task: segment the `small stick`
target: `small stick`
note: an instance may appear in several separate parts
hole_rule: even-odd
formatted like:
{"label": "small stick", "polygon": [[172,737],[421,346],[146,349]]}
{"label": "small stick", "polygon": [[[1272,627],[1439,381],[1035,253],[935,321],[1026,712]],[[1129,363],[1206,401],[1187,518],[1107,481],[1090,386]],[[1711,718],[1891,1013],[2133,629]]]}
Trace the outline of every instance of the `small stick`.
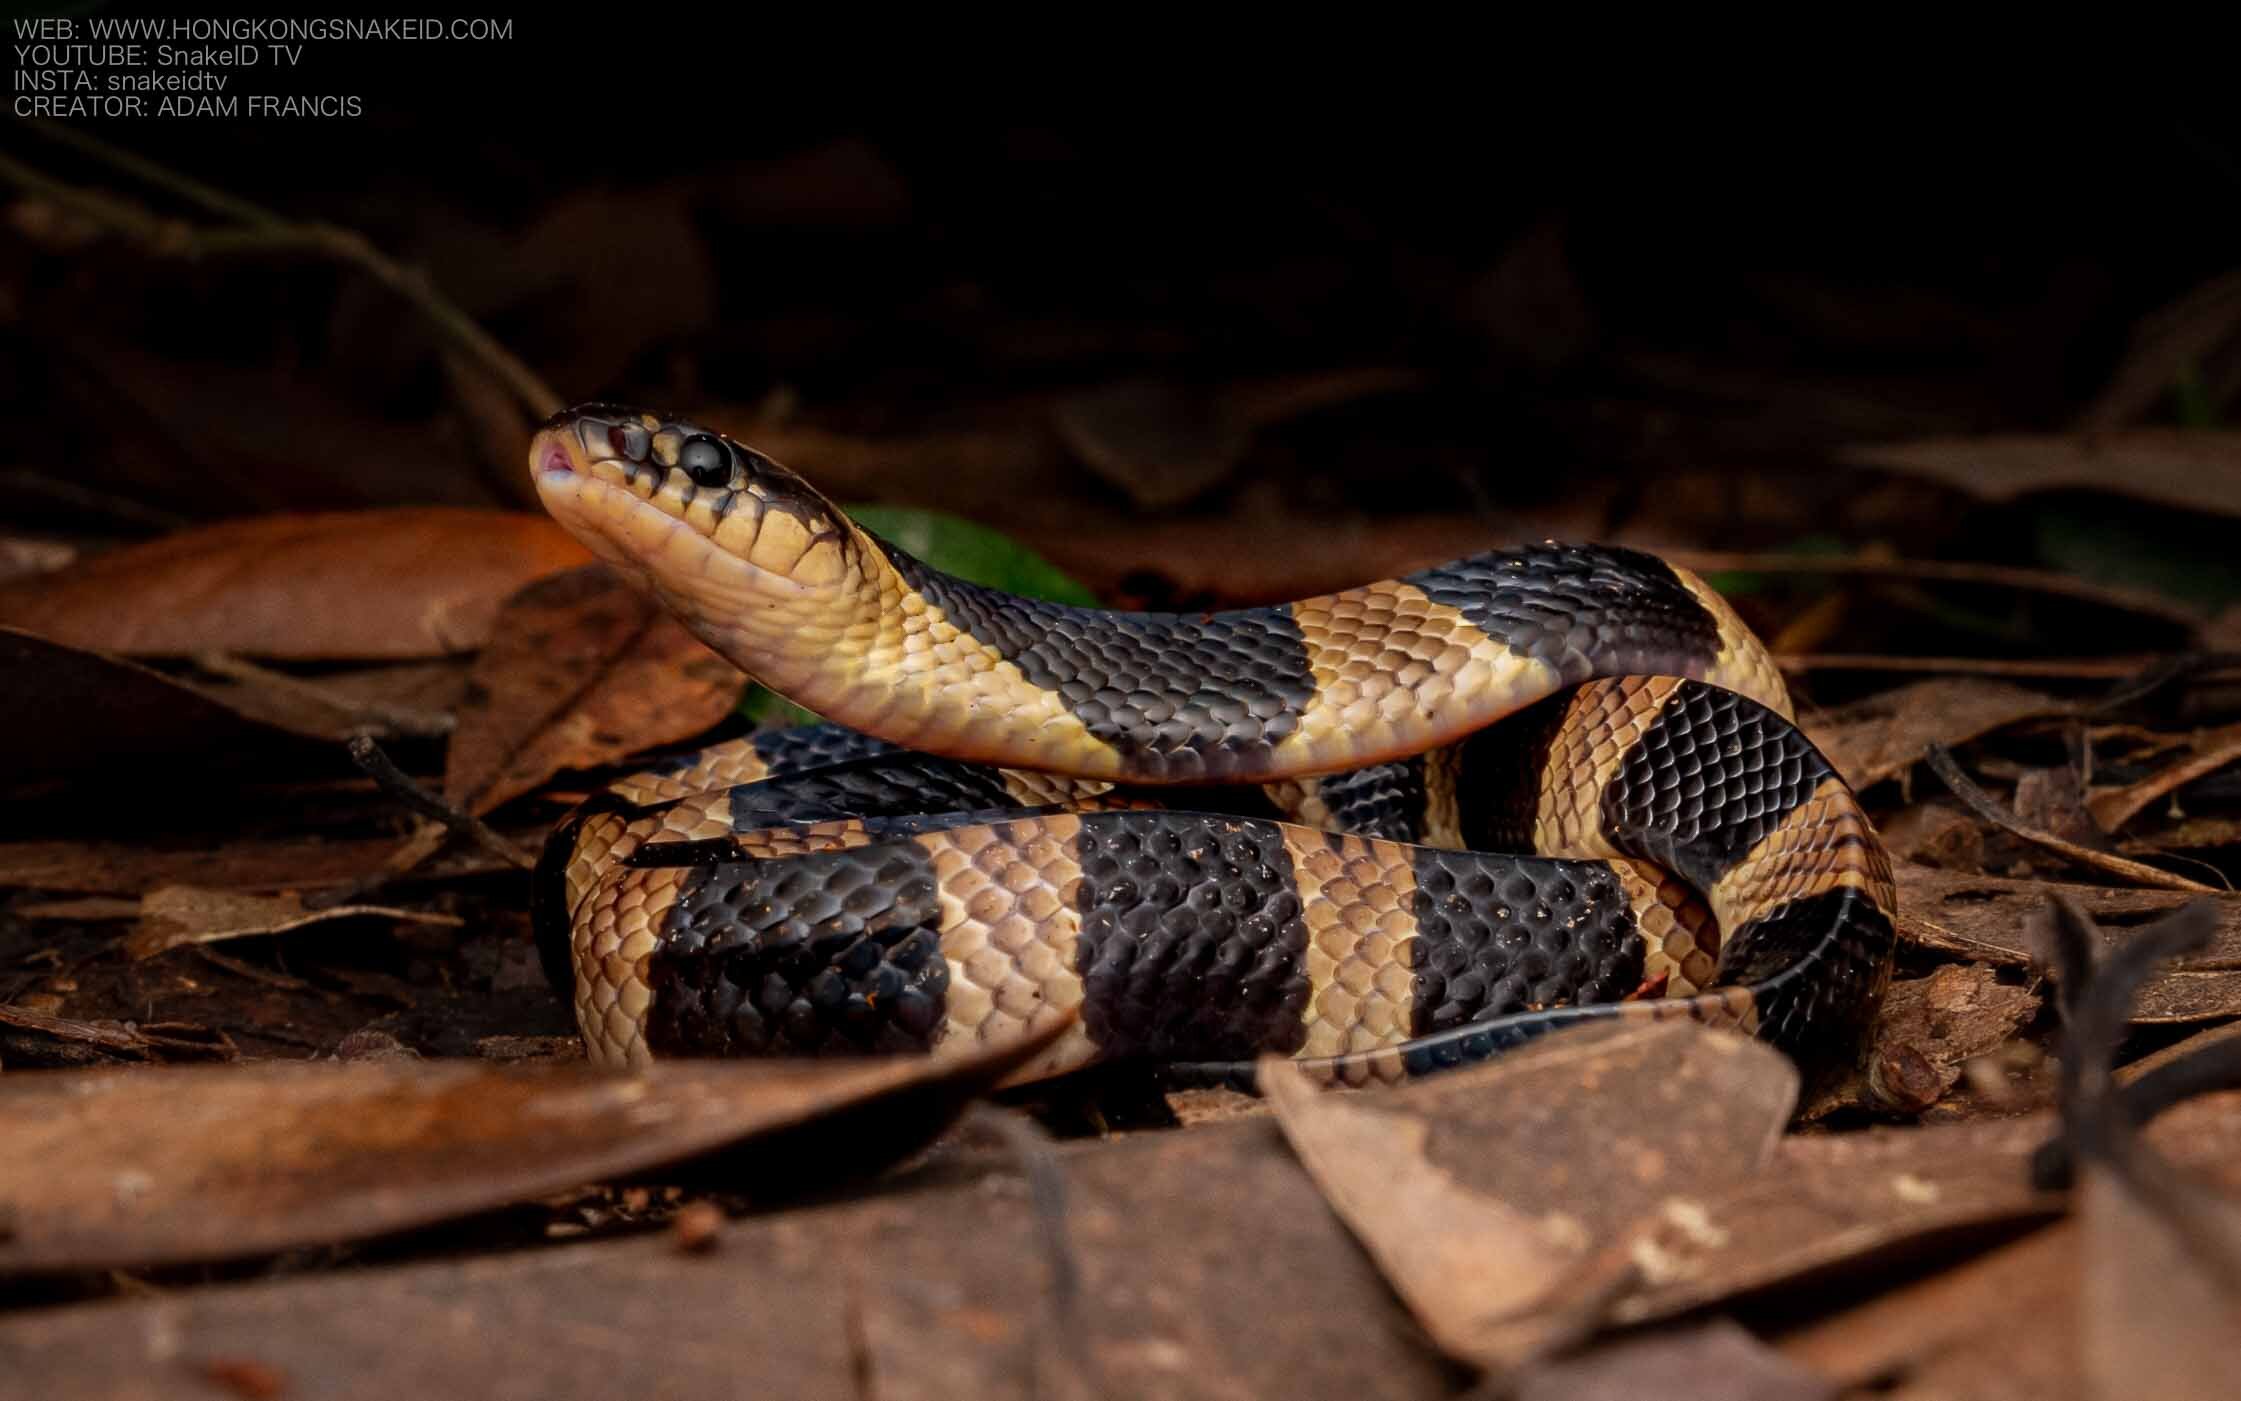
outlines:
{"label": "small stick", "polygon": [[535,869],[536,858],[476,817],[449,804],[403,773],[372,738],[363,735],[349,741],[347,747],[352,760],[391,796],[454,833],[464,835],[500,859],[523,870]]}
{"label": "small stick", "polygon": [[152,252],[186,257],[254,252],[302,252],[322,256],[357,267],[411,303],[428,322],[501,381],[535,419],[545,417],[564,405],[555,391],[434,286],[422,271],[394,262],[354,230],[313,222],[297,222],[59,123],[35,121],[27,125],[42,136],[232,222],[218,227],[199,227],[159,216],[130,200],[103,192],[76,188],[8,155],[0,154],[0,177],[71,207],[81,215],[136,240]]}
{"label": "small stick", "polygon": [[224,652],[206,652],[196,655],[196,663],[204,669],[227,678],[295,696],[333,710],[361,724],[379,726],[392,735],[437,738],[450,734],[456,726],[453,715],[337,695],[315,682],[267,668]]}
{"label": "small stick", "polygon": [[1931,745],[1925,756],[1930,766],[1953,793],[1979,817],[2032,844],[2133,883],[2200,894],[2223,893],[2216,888],[2138,861],[2088,848],[2023,824],[1962,772],[1945,745]]}

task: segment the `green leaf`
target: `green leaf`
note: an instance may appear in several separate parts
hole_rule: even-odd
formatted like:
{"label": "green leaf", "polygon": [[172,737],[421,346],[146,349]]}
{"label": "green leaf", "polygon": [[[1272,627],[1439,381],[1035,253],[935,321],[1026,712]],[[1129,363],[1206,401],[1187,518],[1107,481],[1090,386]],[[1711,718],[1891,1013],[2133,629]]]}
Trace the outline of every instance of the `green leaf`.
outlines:
{"label": "green leaf", "polygon": [[[946,513],[906,507],[862,506],[846,508],[850,517],[864,527],[939,570],[977,584],[1033,598],[1086,607],[1097,607],[1098,600],[1088,589],[1037,554],[1002,533]],[[766,729],[815,723],[821,718],[758,685],[750,685],[740,703],[740,712]]]}
{"label": "green leaf", "polygon": [[821,723],[824,718],[788,700],[758,683],[749,683],[737,707],[739,713],[754,723],[758,729],[785,729]]}
{"label": "green leaf", "polygon": [[1002,533],[946,513],[905,507],[864,506],[848,508],[848,513],[856,522],[935,568],[985,586],[1040,599],[1095,608],[1099,602],[1091,592],[1049,562]]}
{"label": "green leaf", "polygon": [[2241,561],[2237,561],[2230,542],[2231,521],[2208,513],[2187,514],[2126,502],[2086,502],[2057,498],[2037,503],[2029,517],[2038,556],[2043,563],[2103,583],[2151,591],[2216,612],[2241,600]]}
{"label": "green leaf", "polygon": [[[1811,575],[1772,576],[1756,571],[1730,571],[1712,571],[1703,576],[1706,583],[1722,596],[1735,597],[1764,593],[1771,589],[1795,592],[1808,589],[1814,593],[1826,592],[1833,582],[1825,576]],[[1845,556],[1851,552],[1843,540],[1833,535],[1818,533],[1810,533],[1793,538],[1780,552],[1795,555]]]}
{"label": "green leaf", "polygon": [[2198,367],[2190,363],[2179,372],[2172,385],[2172,393],[2175,418],[2181,427],[2203,430],[2215,429],[2220,426],[2218,407]]}

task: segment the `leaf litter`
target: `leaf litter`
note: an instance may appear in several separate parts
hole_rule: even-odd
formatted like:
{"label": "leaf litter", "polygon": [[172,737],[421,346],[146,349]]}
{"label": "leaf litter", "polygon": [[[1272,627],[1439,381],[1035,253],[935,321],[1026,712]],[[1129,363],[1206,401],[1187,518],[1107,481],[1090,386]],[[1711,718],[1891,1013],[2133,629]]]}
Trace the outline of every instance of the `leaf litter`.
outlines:
{"label": "leaf litter", "polygon": [[[757,1138],[880,1105],[872,1122],[844,1125],[848,1153],[823,1159],[868,1171],[915,1147],[986,1088],[1048,1044],[1053,1032],[946,1062],[894,1059],[845,1063],[677,1064],[627,1079],[577,1066],[514,1067],[414,1060],[93,1075],[8,1076],[0,1092],[0,1199],[9,1203],[14,1228],[0,1244],[0,1274],[132,1267],[253,1255],[394,1232],[732,1150]],[[809,1159],[818,1155],[798,1134],[782,1151]]]}
{"label": "leaf litter", "polygon": [[[610,767],[726,722],[740,680],[610,582],[537,515],[323,509],[384,480],[370,463],[419,445],[410,499],[522,504],[510,442],[550,391],[454,332],[364,336],[409,278],[327,230],[322,252],[377,275],[338,298],[331,355],[381,385],[442,384],[454,402],[409,426],[270,370],[182,366],[110,344],[70,352],[140,417],[88,423],[140,491],[70,495],[67,473],[14,474],[125,533],[175,520],[174,506],[293,509],[134,546],[8,534],[9,780],[37,783],[0,835],[0,1115],[20,1114],[0,1188],[0,1259],[45,1260],[1,1293],[0,1336],[24,1386],[88,1396],[217,1387],[241,1394],[606,1394],[615,1338],[659,1358],[680,1391],[735,1389],[743,1366],[783,1395],[1451,1395],[1467,1370],[1519,1397],[1663,1394],[2182,1395],[2225,1362],[2199,1243],[2231,1220],[2241,1096],[2192,1096],[2082,1165],[2072,1193],[2035,1186],[2032,1167],[2082,1101],[2059,1027],[2073,978],[2046,979],[2028,930],[2050,896],[2075,903],[2112,959],[2241,870],[2230,664],[2235,600],[2158,594],[2156,560],[2110,533],[2108,584],[2021,565],[2051,487],[2227,514],[2232,330],[2230,275],[2140,325],[2133,351],[2068,435],[1985,433],[1997,421],[1777,371],[1628,353],[1637,388],[1753,407],[1748,421],[1550,394],[1537,414],[1697,455],[1819,443],[1873,470],[1843,478],[1845,554],[1814,560],[1829,511],[1807,474],[1738,478],[1659,460],[1646,480],[1599,479],[1493,502],[1442,433],[1484,440],[1483,424],[1407,436],[1448,406],[1438,380],[1371,368],[1146,381],[1137,366],[1168,331],[1068,325],[1056,341],[1131,346],[1118,368],[1032,361],[1037,391],[915,415],[777,382],[761,401],[707,415],[915,531],[937,506],[1012,528],[1065,573],[988,532],[911,541],[945,567],[1029,571],[1023,591],[1190,609],[1340,588],[1520,535],[1604,535],[1724,569],[1761,635],[1784,639],[1806,725],[1895,838],[1905,941],[1897,977],[1856,1073],[1798,1088],[1765,1049],[1689,1029],[1560,1039],[1496,1065],[1386,1095],[1316,1093],[1272,1068],[1269,1100],[1063,1085],[1012,1097],[1065,1141],[981,1109],[938,1132],[987,1083],[925,1066],[671,1067],[639,1082],[587,1077],[527,946],[520,874],[433,828],[396,862],[400,810],[340,761],[342,740],[368,736],[524,847]],[[822,218],[786,182],[868,161],[893,194],[844,216],[875,231],[909,205],[909,178],[867,147],[626,192],[658,213],[634,227],[577,193],[510,230],[463,217],[433,239],[435,278],[475,281],[467,304],[539,328],[586,288],[621,317],[614,337],[549,336],[582,375],[671,362],[692,399],[699,337],[757,357],[760,329],[671,314],[714,305],[706,219]],[[2109,1045],[2119,1108],[2203,1079],[2241,1025],[2241,916],[2227,893],[2204,896],[2207,945],[2143,969]],[[1580,374],[1608,328],[1550,219],[1488,265],[1469,313],[1498,353]],[[94,247],[111,217],[46,192],[10,211],[52,253]],[[1875,301],[1768,283],[1767,304],[1872,323]],[[623,257],[670,270],[654,303],[616,303],[602,269]],[[209,228],[127,226],[134,247],[173,257]],[[165,778],[122,801],[78,777],[97,764]],[[980,345],[1052,345],[1050,331],[991,312]],[[2182,432],[2151,420],[2176,377],[2202,421]],[[349,450],[294,474],[265,471],[322,437]],[[2087,692],[2154,664],[2165,682],[2124,698]],[[866,1120],[858,1109],[921,1091],[923,1112]],[[215,402],[272,396],[272,414],[236,423]],[[1958,801],[1929,779],[1941,753],[1974,794]],[[1354,510],[1366,482],[1416,514]]]}
{"label": "leaf litter", "polygon": [[[1272,1088],[1270,1101],[1292,1147],[1274,1150],[1260,1138],[1248,1154],[1258,1175],[1302,1173],[1307,1192],[1327,1197],[1346,1223],[1345,1234],[1318,1236],[1292,1267],[1319,1271],[1332,1288],[1365,1288],[1381,1274],[1417,1314],[1424,1333],[1453,1358],[1506,1380],[1518,1396],[1626,1385],[1630,1367],[1678,1367],[1681,1376],[1751,1377],[1771,1395],[1822,1395],[1868,1365],[1809,1334],[1756,1333],[1748,1325],[1770,1290],[1803,1282],[1829,1300],[1836,1320],[1859,1295],[1850,1280],[1873,1281],[1892,1259],[1945,1259],[1957,1279],[1997,1258],[1950,1245],[2005,1226],[2011,1230],[2060,1215],[2062,1200],[2030,1187],[2025,1163],[2047,1132],[2045,1085],[2031,1077],[2045,1055],[2032,1049],[2044,1002],[2025,975],[2033,953],[2022,930],[2050,888],[2067,890],[2105,916],[2144,920],[2183,901],[2181,893],[2080,885],[2050,886],[2043,878],[1901,865],[1903,931],[1923,958],[1959,956],[1976,962],[1936,963],[1896,983],[1860,1077],[1807,1098],[1807,1119],[1866,1115],[1886,1127],[1784,1137],[1797,1089],[1786,1062],[1750,1042],[1715,1052],[1718,1036],[1687,1027],[1662,1027],[1619,1037],[1568,1036],[1482,1069],[1379,1097]],[[46,1223],[28,1237],[16,1228],[16,1259],[45,1261],[40,1272],[266,1253],[296,1245],[367,1238],[430,1239],[440,1222],[534,1199],[564,1180],[573,1185],[616,1175],[615,1163],[568,1153],[583,1125],[564,1118],[552,1139],[508,1138],[507,1115],[438,1113],[416,1120],[393,1113],[394,1096],[444,1063],[416,1061],[411,1042],[379,1035],[404,1058],[382,1073],[408,1077],[373,1093],[379,1112],[343,1091],[338,1107],[323,1109],[324,1088],[297,1108],[296,1081],[263,1083],[238,1068],[200,1073],[237,1079],[246,1099],[279,1116],[228,1169],[217,1138],[187,1130],[176,1150],[123,1170],[148,1200],[170,1203],[156,1216],[110,1225],[106,1236],[69,1235],[60,1228],[90,1208],[51,1206],[20,1187],[7,1190],[15,1220]],[[660,620],[597,570],[552,577],[505,604],[496,645],[472,666],[451,744],[446,793],[484,811],[550,787],[558,775],[618,762],[643,747],[687,739],[722,720],[736,696],[737,674],[718,664],[678,681],[675,656],[694,656],[695,642],[647,644],[646,635]],[[363,913],[398,931],[417,918],[426,934],[470,953],[480,942],[470,930],[427,925],[425,913],[400,904],[309,909],[296,891],[344,885],[381,841],[317,842],[279,835],[260,857],[246,844],[226,881],[196,892],[198,859],[186,855],[165,867],[159,855],[127,844],[100,858],[98,846],[60,842],[0,845],[0,876],[13,850],[17,882],[35,890],[137,895],[110,908],[28,908],[43,924],[112,920],[131,913],[144,921],[118,949],[159,971],[191,941],[260,936],[242,970],[269,971],[271,955],[315,936],[300,922]],[[1309,1375],[1238,1352],[1175,1314],[1170,1344],[1110,1334],[1090,1324],[1085,1363],[1041,1335],[1050,1302],[989,1288],[1003,1235],[984,1215],[969,1247],[913,1211],[914,1230],[929,1236],[921,1285],[960,1299],[991,1297],[960,1336],[978,1339],[953,1358],[954,1380],[995,1387],[1010,1385],[1023,1354],[1049,1378],[1087,1367],[1099,1378],[1169,1377],[1181,1357],[1207,1385],[1224,1376],[1256,1385]],[[2077,702],[1992,681],[1927,681],[1861,709],[1834,712],[1815,722],[1821,737],[1862,782],[1898,777],[1903,807],[1913,774],[1943,746],[1972,746],[1993,755],[2003,743],[2030,743],[2045,722],[2075,714]],[[1169,1240],[1175,1206],[1104,1174],[1095,1145],[1077,1145],[1060,1160],[1069,1189],[1070,1248],[1092,1300],[1132,1278],[1108,1263],[1112,1202],[1133,1201],[1121,1214],[1153,1232],[1163,1281],[1190,1252]],[[0,1020],[11,1033],[57,1047],[29,1063],[71,1064],[62,1046],[107,1063],[203,1058],[227,1052],[202,1029],[187,1033],[17,1009]],[[374,1184],[271,1150],[294,1136],[329,1137],[318,1113],[345,1124],[423,1123],[389,1145],[391,1177],[423,1184],[412,1204],[370,1212],[354,1198]],[[2227,949],[2237,915],[2221,912],[2212,949],[2148,976],[2136,1020],[2209,1020],[2241,1014],[2241,954]],[[263,1289],[302,1301],[302,1286],[275,1280],[242,1294],[212,1293],[196,1356],[256,1360],[299,1384],[326,1374],[254,1323]],[[793,1230],[797,1212],[783,1210],[757,1226],[710,1216],[708,1197],[685,1198],[668,1258],[745,1263]],[[826,1289],[863,1319],[860,1352],[889,1369],[907,1366],[895,1305],[857,1273],[819,1283],[821,1267],[803,1263],[800,1285],[812,1295]],[[1204,1136],[1265,1134],[1266,1117],[1248,1101],[1216,1098],[1189,1115],[1199,1127],[1140,1140],[1155,1159]],[[327,1189],[257,1225],[223,1203],[271,1198],[279,1180],[320,1180]],[[772,1322],[761,1344],[776,1368],[859,1367],[863,1356],[818,1360]],[[904,1198],[982,1189],[939,1185],[947,1172],[985,1183],[1004,1181],[1002,1167],[968,1168],[936,1155]],[[1271,1240],[1285,1234],[1265,1200],[1248,1209],[1233,1201],[1218,1231],[1231,1239]],[[312,1333],[337,1343],[349,1335],[345,1311],[412,1307],[387,1293],[378,1300],[337,1301]],[[1367,1317],[1378,1307],[1374,1293],[1310,1302],[1263,1290],[1273,1307],[1336,1308]],[[487,1148],[450,1147],[440,1124],[470,1119],[494,1125]],[[642,716],[651,705],[678,717],[659,738],[599,717]],[[350,973],[323,995],[361,1001],[389,983]],[[1624,1334],[1630,1328],[1709,1309],[1715,1322],[1644,1334]],[[1218,1289],[1222,1273],[1207,1260],[1179,1276],[1198,1290]],[[38,1352],[56,1366],[86,1357],[55,1335]],[[1904,1350],[1875,1353],[1881,1365],[1935,1367],[1935,1360]],[[653,1144],[638,1161],[657,1167],[694,1153]],[[872,1187],[852,1210],[886,1221],[882,1189]],[[457,859],[414,877],[439,884],[456,879]],[[157,1110],[136,1108],[107,1117],[147,1128]],[[626,1243],[593,1241],[571,1248],[605,1259]],[[837,1219],[815,1229],[843,1241],[862,1227]],[[844,1091],[828,1088],[801,1092],[839,1111]],[[2165,795],[2217,770],[2205,765],[2164,785]],[[551,1171],[532,1180],[498,1164],[527,1161]],[[1033,1260],[1047,1249],[1020,1239],[1007,1259]],[[185,1091],[150,1086],[154,1101],[186,1105]],[[1168,1170],[1140,1163],[1129,1171],[1157,1184]],[[1315,1354],[1318,1378],[1344,1374],[1324,1354]],[[85,879],[89,861],[116,863],[110,876]],[[1338,1267],[1359,1249],[1373,1273]],[[439,1253],[412,1270],[453,1270]],[[373,1072],[379,1062],[305,1075]],[[2211,1131],[2240,1136],[2241,1114]],[[261,1167],[295,1176],[268,1182],[253,1176]],[[1434,1369],[1411,1394],[1435,1394]],[[244,1174],[225,1197],[210,1184]],[[1997,828],[1976,849],[2002,850]],[[1206,1295],[1185,1290],[1192,1309],[1203,1311]],[[2129,784],[2155,781],[2171,769],[2165,765]],[[104,1209],[115,1212],[114,1170]],[[1235,1165],[1243,1139],[1222,1150]],[[409,1004],[417,995],[404,984],[392,985]],[[1409,1375],[1386,1362],[1387,1381]],[[460,1094],[520,1094],[516,1087]],[[2125,933],[2115,928],[2102,937],[2120,945]],[[1718,1321],[1724,1308],[1747,1325]],[[1969,823],[1969,813],[1948,813],[1948,822]],[[1627,1342],[1598,1341],[1615,1328]],[[290,1129],[285,1115],[313,1115]],[[663,1337],[670,1321],[648,1321]],[[452,1162],[444,1176],[427,1163]],[[962,1274],[942,1275],[943,1258]],[[1276,1085],[1290,1067],[1272,1067]]]}
{"label": "leaf litter", "polygon": [[503,605],[496,636],[475,665],[447,755],[443,796],[477,816],[540,786],[563,769],[591,768],[700,735],[732,711],[744,682],[739,672],[692,636],[652,599],[602,566],[591,566],[533,583]]}
{"label": "leaf litter", "polygon": [[34,631],[58,642],[131,656],[182,657],[213,651],[292,659],[423,658],[473,650],[490,639],[502,601],[526,583],[585,560],[586,552],[546,516],[422,508],[296,516],[262,516],[181,533],[93,557],[39,578],[0,584],[0,624]]}

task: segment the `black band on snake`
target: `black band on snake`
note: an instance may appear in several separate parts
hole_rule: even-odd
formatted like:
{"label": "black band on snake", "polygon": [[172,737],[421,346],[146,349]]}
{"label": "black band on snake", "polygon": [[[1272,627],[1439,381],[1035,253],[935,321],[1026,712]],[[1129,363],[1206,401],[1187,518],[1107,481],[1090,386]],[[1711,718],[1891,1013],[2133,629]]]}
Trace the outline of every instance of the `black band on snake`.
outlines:
{"label": "black band on snake", "polygon": [[710,645],[776,691],[838,723],[718,745],[624,778],[567,819],[546,846],[534,915],[548,972],[572,1000],[592,1059],[621,1066],[667,1056],[967,1051],[1081,1014],[1021,1080],[1122,1057],[1223,1074],[1275,1052],[1353,1084],[1455,1065],[1586,1019],[1687,1017],[1755,1032],[1807,1063],[1848,1055],[1889,977],[1895,897],[1886,855],[1849,789],[1790,722],[1787,694],[1763,647],[1704,582],[1650,555],[1614,547],[1544,544],[1493,551],[1406,577],[1279,607],[1195,615],[1108,613],[1020,599],[944,576],[859,528],[792,472],[719,434],[635,410],[591,405],[556,416],[534,440],[530,464],[547,509],[600,556],[652,591]]}

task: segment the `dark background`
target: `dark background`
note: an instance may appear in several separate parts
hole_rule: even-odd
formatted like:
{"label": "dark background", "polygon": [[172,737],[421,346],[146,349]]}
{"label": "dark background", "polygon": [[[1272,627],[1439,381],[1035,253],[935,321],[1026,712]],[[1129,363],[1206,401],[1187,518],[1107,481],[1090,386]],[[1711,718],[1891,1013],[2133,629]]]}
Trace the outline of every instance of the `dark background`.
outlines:
{"label": "dark background", "polygon": [[[250,75],[247,90],[358,92],[361,120],[86,124],[103,138],[287,216],[345,225],[431,280],[566,399],[621,398],[697,414],[758,442],[843,498],[940,506],[1016,532],[1121,603],[1198,603],[1338,584],[1478,540],[1555,533],[1724,549],[1835,549],[2057,565],[2225,602],[2236,589],[2221,518],[2128,500],[2124,482],[1992,501],[1958,481],[1857,465],[1856,448],[1919,439],[2224,422],[2241,379],[2230,333],[2161,393],[2101,403],[2149,316],[2233,267],[2241,233],[2241,148],[2226,103],[2045,89],[1936,92],[1908,72],[1766,92],[1678,66],[1658,82],[1553,80],[1546,48],[1428,36],[1390,57],[1365,44],[1338,68],[1260,47],[1222,58],[1157,35],[729,29],[633,7],[595,24],[522,13],[511,43],[331,45],[310,54],[304,79]],[[16,432],[0,436],[0,516],[15,527],[111,540],[245,512],[427,502],[529,504],[518,455],[532,416],[362,271],[296,252],[155,248],[18,199],[0,243],[0,355]],[[51,175],[207,228],[210,217],[13,123],[3,149]]]}

